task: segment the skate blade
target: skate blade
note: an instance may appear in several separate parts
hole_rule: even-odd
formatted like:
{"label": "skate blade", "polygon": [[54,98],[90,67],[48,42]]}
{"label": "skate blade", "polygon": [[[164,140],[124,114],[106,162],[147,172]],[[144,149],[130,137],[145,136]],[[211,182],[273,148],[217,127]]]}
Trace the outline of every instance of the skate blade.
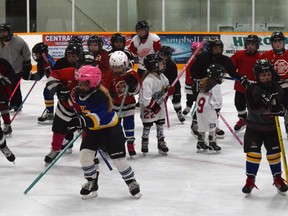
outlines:
{"label": "skate blade", "polygon": [[9,138],[12,137],[12,133],[8,133],[10,134],[4,134],[5,136],[5,138]]}
{"label": "skate blade", "polygon": [[165,152],[161,150],[158,150],[159,154],[166,156],[167,156],[167,153],[169,152]]}
{"label": "skate blade", "polygon": [[216,135],[216,139],[224,139],[225,137],[225,135]]}
{"label": "skate blade", "polygon": [[140,199],[142,195],[140,192],[138,193],[133,196],[133,197],[137,199]]}
{"label": "skate blade", "polygon": [[247,198],[251,196],[251,193],[244,193],[246,199]]}
{"label": "skate blade", "polygon": [[281,192],[278,188],[277,191],[280,195],[285,196],[286,196],[286,192]]}
{"label": "skate blade", "polygon": [[197,153],[207,153],[209,151],[206,149],[197,149]]}
{"label": "skate blade", "polygon": [[68,148],[64,153],[64,155],[68,155],[73,153],[71,152],[74,151],[70,148]]}
{"label": "skate blade", "polygon": [[221,152],[221,150],[215,151],[217,150],[210,150],[209,148],[208,153],[212,155],[215,154],[220,154]]}
{"label": "skate blade", "polygon": [[246,126],[243,126],[243,127],[236,131],[235,129],[234,131],[235,133],[239,133],[240,132],[246,128]]}
{"label": "skate blade", "polygon": [[81,199],[85,200],[93,198],[98,196],[98,195],[97,191],[92,191],[94,192],[91,192],[87,195],[82,195]]}
{"label": "skate blade", "polygon": [[38,124],[43,125],[52,125],[53,123],[53,121],[41,122],[38,121]]}

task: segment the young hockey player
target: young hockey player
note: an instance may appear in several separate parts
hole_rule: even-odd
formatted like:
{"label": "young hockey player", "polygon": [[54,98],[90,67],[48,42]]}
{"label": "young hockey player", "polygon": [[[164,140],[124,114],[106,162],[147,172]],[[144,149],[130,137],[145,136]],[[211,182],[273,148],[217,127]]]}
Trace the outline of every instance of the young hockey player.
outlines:
{"label": "young hockey player", "polygon": [[[128,59],[126,54],[122,51],[116,51],[111,54],[109,59],[111,70],[114,76],[109,79],[109,83],[108,88],[112,96],[113,102],[113,110],[119,114],[120,122],[123,120],[123,126],[125,133],[127,141],[127,148],[130,156],[136,155],[134,140],[135,141],[134,131],[135,127],[135,123],[134,119],[135,111],[136,104],[135,95],[139,93],[140,89],[140,79],[137,73],[130,68],[129,67]],[[125,95],[126,97],[123,106],[121,107],[122,102]],[[124,92],[128,84],[128,92]],[[119,112],[121,108],[121,113]]]}
{"label": "young hockey player", "polygon": [[284,107],[287,106],[287,98],[284,98],[283,90],[277,83],[275,79],[275,72],[271,63],[266,59],[257,60],[254,68],[254,72],[257,83],[249,85],[246,91],[246,95],[248,107],[248,115],[246,121],[246,129],[244,137],[244,151],[246,154],[246,173],[247,177],[245,186],[242,188],[242,192],[247,195],[249,195],[255,186],[255,180],[262,157],[261,148],[263,144],[267,152],[266,157],[269,163],[272,175],[273,175],[274,181],[273,185],[275,185],[278,191],[283,194],[287,191],[287,187],[286,182],[282,177],[280,148],[276,124],[274,116],[284,116],[287,112]]}
{"label": "young hockey player", "polygon": [[[192,65],[195,61],[195,57],[194,59],[187,67],[185,74],[185,84],[186,102],[186,106],[184,110],[183,111],[183,115],[187,115],[190,111],[194,101],[196,101],[197,96],[196,94],[196,98],[192,91],[192,87],[193,81],[190,74],[190,69]],[[191,50],[192,56],[195,51],[200,45],[201,44],[200,42],[196,42],[194,41],[191,45]],[[203,51],[203,47],[202,47],[197,54],[198,55],[202,53]]]}
{"label": "young hockey player", "polygon": [[[234,65],[237,69],[237,73],[242,76],[246,76],[247,80],[255,80],[253,69],[255,62],[259,59],[260,53],[258,52],[259,46],[260,41],[257,35],[248,35],[245,39],[244,50],[240,50],[235,53],[231,58]],[[239,119],[234,127],[235,132],[238,132],[245,128],[246,123],[245,123],[247,115],[246,109],[247,105],[245,95],[245,86],[241,85],[241,80],[235,81],[234,88],[235,91],[234,104],[237,110]]]}
{"label": "young hockey player", "polygon": [[130,45],[128,48],[132,53],[134,57],[138,57],[138,68],[137,72],[141,80],[143,75],[146,70],[144,62],[144,58],[149,54],[153,54],[157,52],[161,47],[161,43],[160,38],[157,34],[151,33],[149,31],[149,24],[144,20],[139,20],[136,25],[135,28],[137,34],[132,38]]}
{"label": "young hockey player", "polygon": [[132,54],[129,50],[125,48],[126,43],[126,39],[125,36],[119,33],[114,33],[111,37],[110,42],[111,40],[111,46],[112,48],[108,53],[110,57],[112,53],[116,51],[122,51],[127,55],[128,59],[128,63],[129,63],[128,67],[131,69],[133,69],[134,65],[134,58]]}
{"label": "young hockey player", "polygon": [[[66,99],[68,94],[69,96],[72,89],[76,86],[76,82],[74,74],[77,68],[73,67],[68,67],[70,68],[65,68],[61,70],[53,70],[48,78],[46,86],[49,91],[51,95],[57,94],[59,100],[56,107],[55,115],[52,127],[53,134],[52,139],[51,146],[51,150],[45,157],[44,161],[48,164],[52,162],[55,157],[59,154],[62,148],[62,146],[65,136],[67,140],[67,134],[72,134],[71,141],[73,138],[73,133],[67,130],[67,124],[75,115],[75,109],[80,111],[80,107],[77,104],[73,103],[74,108],[70,106]],[[96,62],[92,54],[92,53],[85,52],[79,54],[77,63],[78,67],[88,64],[96,66]],[[72,149],[69,150],[72,152]]]}
{"label": "young hockey player", "polygon": [[[197,97],[199,90],[199,83],[200,79],[205,78],[207,75],[207,69],[209,65],[214,64],[219,64],[223,66],[228,74],[232,77],[239,80],[242,79],[240,75],[236,73],[236,69],[231,60],[228,56],[224,55],[223,54],[223,50],[224,46],[222,41],[217,38],[214,38],[209,40],[207,46],[207,51],[209,52],[203,52],[197,56],[194,63],[191,67],[190,71],[193,82],[192,88],[193,94],[196,98]],[[192,133],[196,138],[198,135],[196,113],[193,117],[193,118],[191,126]],[[217,128],[216,135],[217,133],[217,138],[224,138],[224,136],[225,132],[219,128]]]}
{"label": "young hockey player", "polygon": [[[278,77],[278,79],[280,79],[279,83],[284,90],[285,98],[288,98],[288,81],[287,83],[288,75],[288,66],[287,68],[288,60],[288,50],[285,49],[285,42],[286,38],[282,32],[278,31],[274,32],[273,32],[270,38],[271,46],[272,46],[272,50],[265,51],[260,57],[260,59],[267,59],[273,64],[275,72],[277,73]],[[284,115],[284,121],[286,133],[286,134],[288,138],[288,115]]]}
{"label": "young hockey player", "polygon": [[168,95],[173,95],[175,88],[169,86],[169,81],[163,73],[165,69],[165,61],[160,55],[156,54],[150,54],[145,57],[144,62],[145,66],[148,71],[143,77],[143,82],[141,87],[139,100],[140,104],[140,115],[143,125],[142,141],[142,145],[141,150],[144,154],[148,152],[149,136],[150,130],[154,123],[156,124],[158,147],[159,153],[166,154],[169,150],[164,140],[165,136],[164,135],[165,113],[164,103],[162,98],[164,94],[168,91]]}
{"label": "young hockey player", "polygon": [[3,129],[3,133],[7,136],[11,135],[12,132],[11,121],[8,106],[10,97],[12,96],[12,89],[11,85],[14,73],[14,71],[12,67],[8,61],[2,58],[0,58],[0,108],[1,114],[4,124]]}
{"label": "young hockey player", "polygon": [[[173,52],[174,52],[174,49],[169,46],[162,46],[158,52],[159,55],[162,56],[165,61],[166,65],[165,69],[163,73],[168,79],[169,81],[169,85],[173,85],[172,84],[177,77],[178,75],[178,71],[176,63],[173,61],[171,57]],[[185,119],[182,113],[181,98],[181,88],[180,81],[178,80],[175,85],[175,91],[173,95],[172,96],[172,101],[173,107],[176,112],[178,118],[181,123],[185,121]]]}
{"label": "young hockey player", "polygon": [[[222,100],[221,89],[220,85],[222,82],[223,77],[226,71],[224,67],[219,64],[210,64],[207,69],[207,77],[200,80],[199,92],[197,97],[196,104],[197,106],[196,111],[198,126],[198,137],[197,148],[199,152],[204,150],[205,151],[208,149],[212,151],[216,151],[217,152],[221,150],[221,147],[218,146],[216,142],[216,130],[218,126],[218,119],[216,110],[220,109],[222,106]],[[205,139],[205,132],[210,132],[208,137],[209,141],[209,145],[206,144]]]}
{"label": "young hockey player", "polygon": [[83,200],[97,196],[99,171],[94,162],[94,158],[97,151],[100,146],[104,145],[115,166],[118,170],[126,184],[128,185],[131,195],[137,198],[141,196],[139,184],[136,182],[133,169],[127,162],[125,148],[125,139],[117,114],[112,108],[112,100],[108,90],[101,84],[102,73],[98,67],[88,66],[88,65],[80,68],[75,74],[75,78],[78,82],[76,87],[75,96],[75,101],[80,105],[82,112],[81,114],[74,118],[67,124],[70,130],[81,129],[85,129],[85,135],[82,141],[80,149],[80,160],[82,168],[84,172],[84,176],[87,181],[87,183],[82,186],[80,193]]}
{"label": "young hockey player", "polygon": [[[55,62],[53,58],[48,52],[48,47],[45,43],[41,42],[35,45],[32,49],[32,55],[33,59],[37,62],[37,72],[35,73],[23,73],[22,77],[26,80],[37,80],[37,81],[41,80],[44,75],[48,78],[52,70],[53,65],[54,66]],[[38,123],[41,124],[52,124],[54,116],[54,95],[49,95],[49,91],[45,88],[44,87],[43,94],[46,108],[43,113],[38,119]]]}

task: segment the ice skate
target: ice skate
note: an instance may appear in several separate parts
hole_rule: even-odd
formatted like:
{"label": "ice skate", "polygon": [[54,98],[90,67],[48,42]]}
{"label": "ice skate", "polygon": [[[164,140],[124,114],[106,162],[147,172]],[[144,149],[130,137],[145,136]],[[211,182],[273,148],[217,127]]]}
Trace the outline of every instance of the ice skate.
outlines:
{"label": "ice skate", "polygon": [[191,132],[194,137],[197,138],[198,138],[199,132],[198,131],[198,127],[197,120],[193,119],[192,123],[190,129],[191,127]]}
{"label": "ice skate", "polygon": [[146,153],[148,153],[149,152],[148,147],[149,142],[147,138],[142,138],[142,143],[141,150],[145,157]]}
{"label": "ice skate", "polygon": [[167,146],[166,141],[165,143],[164,139],[160,139],[159,141],[158,139],[158,148],[159,154],[167,155],[167,154],[169,150],[169,148]]}
{"label": "ice skate", "polygon": [[178,113],[177,111],[177,116],[180,122],[183,123],[185,120],[185,118],[181,112],[180,110]]}
{"label": "ice skate", "polygon": [[12,134],[12,129],[10,124],[4,124],[3,130],[3,134],[7,137],[11,136]]}
{"label": "ice skate", "polygon": [[128,184],[129,190],[131,195],[136,198],[138,199],[143,195],[140,192],[140,185],[135,181],[137,180],[132,179],[134,180],[130,180],[126,181],[127,186]]}
{"label": "ice skate", "polygon": [[199,140],[197,143],[197,147],[196,145],[197,149],[197,153],[206,152],[207,152],[208,148],[208,146],[204,140]]}
{"label": "ice skate", "polygon": [[0,146],[0,149],[1,151],[7,159],[9,161],[14,163],[15,160],[15,156],[7,146],[6,144],[6,140],[4,143],[4,145]]}
{"label": "ice skate", "polygon": [[182,111],[183,115],[187,116],[186,115],[190,112],[191,109],[192,108],[187,106],[183,111],[183,113]]}
{"label": "ice skate", "polygon": [[45,109],[42,115],[40,115],[42,116],[38,118],[38,123],[41,124],[53,124],[54,116],[54,114],[49,112],[47,109]]}
{"label": "ice skate", "polygon": [[132,142],[127,142],[127,147],[129,155],[132,156],[136,155],[135,146],[134,142],[130,143]]}
{"label": "ice skate", "polygon": [[288,187],[287,189],[287,184],[284,182],[286,182],[281,176],[281,174],[276,174],[274,177],[274,181],[273,186],[274,184],[277,189],[278,193],[284,196],[286,196],[286,194]]}
{"label": "ice skate", "polygon": [[80,193],[82,196],[81,198],[84,200],[89,199],[95,197],[99,196],[98,195],[97,191],[98,189],[98,179],[99,173],[97,170],[96,178],[87,178],[87,184],[86,182],[83,186],[82,184],[82,188],[80,192]]}
{"label": "ice skate", "polygon": [[242,131],[244,128],[245,130],[246,124],[246,123],[244,119],[240,118],[237,122],[235,126],[234,125],[234,130],[236,133]]}
{"label": "ice skate", "polygon": [[217,153],[221,151],[221,147],[219,146],[218,146],[216,142],[209,142],[209,144],[208,148],[210,153]]}
{"label": "ice skate", "polygon": [[255,184],[255,176],[251,175],[248,175],[247,177],[245,186],[242,188],[242,192],[245,194],[245,198],[246,197],[250,196],[252,191],[254,187],[258,189],[256,185]]}
{"label": "ice skate", "polygon": [[44,160],[46,163],[46,165],[51,163],[58,155],[60,152],[61,151],[53,150],[53,149],[48,153],[50,154],[46,155]]}
{"label": "ice skate", "polygon": [[216,138],[221,139],[223,139],[224,138],[225,132],[219,128],[217,126],[216,131]]}
{"label": "ice skate", "polygon": [[[69,143],[71,140],[64,139],[62,145],[61,149],[63,150]],[[66,152],[63,154],[69,155],[67,154],[72,154],[73,144],[65,151]]]}

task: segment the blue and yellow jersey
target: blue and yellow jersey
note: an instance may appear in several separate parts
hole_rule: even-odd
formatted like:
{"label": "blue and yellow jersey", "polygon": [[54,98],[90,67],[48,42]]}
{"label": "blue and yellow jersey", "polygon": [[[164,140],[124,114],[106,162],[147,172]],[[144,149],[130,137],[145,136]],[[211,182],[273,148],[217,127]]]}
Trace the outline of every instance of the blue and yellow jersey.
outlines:
{"label": "blue and yellow jersey", "polygon": [[85,115],[85,119],[89,130],[97,130],[101,129],[115,126],[118,122],[118,117],[115,111],[108,112],[108,109],[109,103],[108,99],[104,93],[96,89],[91,93],[88,95],[84,97],[78,96],[76,97],[76,101],[79,105],[81,108],[82,113]]}

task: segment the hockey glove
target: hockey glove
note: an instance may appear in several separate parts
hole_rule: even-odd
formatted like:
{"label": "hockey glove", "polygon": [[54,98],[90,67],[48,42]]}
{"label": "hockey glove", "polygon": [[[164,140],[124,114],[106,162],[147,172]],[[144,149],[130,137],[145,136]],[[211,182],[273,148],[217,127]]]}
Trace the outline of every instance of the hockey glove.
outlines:
{"label": "hockey glove", "polygon": [[151,99],[151,100],[148,106],[146,107],[149,109],[155,114],[158,114],[160,112],[161,108],[159,104],[157,103],[155,99]]}
{"label": "hockey glove", "polygon": [[271,110],[270,110],[273,115],[278,116],[285,116],[287,111],[282,104],[278,104],[276,105],[272,105]]}
{"label": "hockey glove", "polygon": [[77,131],[75,130],[86,128],[86,121],[84,116],[80,115],[74,118],[70,121],[68,122],[67,127],[68,131],[73,132]]}
{"label": "hockey glove", "polygon": [[57,93],[57,96],[59,100],[63,100],[68,101],[68,100],[70,96],[70,90],[67,86],[59,85]]}
{"label": "hockey glove", "polygon": [[243,87],[246,88],[248,87],[250,83],[249,82],[246,76],[241,76],[240,81]]}
{"label": "hockey glove", "polygon": [[10,85],[11,83],[11,82],[8,77],[6,77],[0,74],[0,84],[5,86],[6,85]]}
{"label": "hockey glove", "polygon": [[126,84],[129,86],[128,91],[132,93],[134,92],[138,85],[138,81],[136,77],[131,74],[130,74],[126,76],[125,79]]}
{"label": "hockey glove", "polygon": [[261,99],[264,104],[269,106],[272,102],[273,100],[277,98],[278,92],[271,93],[269,92],[263,92],[261,95]]}
{"label": "hockey glove", "polygon": [[173,95],[175,91],[175,87],[173,86],[167,86],[166,89],[167,93],[168,91],[168,96],[169,96]]}
{"label": "hockey glove", "polygon": [[24,61],[23,64],[23,71],[27,73],[27,72],[31,73],[30,72],[32,68],[32,65],[30,60],[26,61]]}

